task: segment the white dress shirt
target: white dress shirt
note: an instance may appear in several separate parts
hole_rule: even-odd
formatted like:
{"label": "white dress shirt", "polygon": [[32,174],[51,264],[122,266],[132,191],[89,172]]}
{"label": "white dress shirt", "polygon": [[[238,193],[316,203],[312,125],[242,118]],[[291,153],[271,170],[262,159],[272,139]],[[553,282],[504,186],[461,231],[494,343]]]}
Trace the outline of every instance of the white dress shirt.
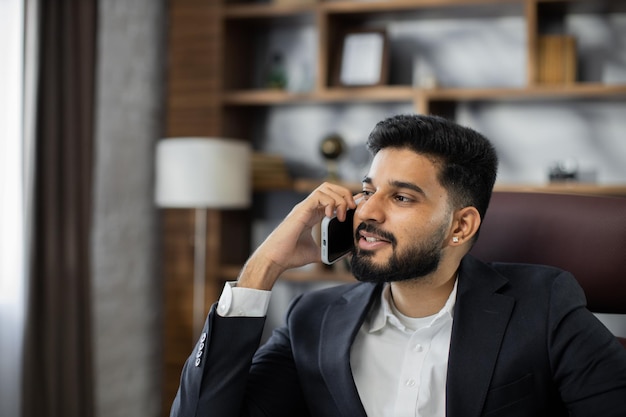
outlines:
{"label": "white dress shirt", "polygon": [[[402,417],[406,416],[433,417],[445,416],[445,400],[447,365],[454,304],[456,300],[457,282],[443,308],[435,315],[423,318],[411,318],[403,315],[394,307],[389,284],[384,287],[380,300],[374,304],[352,345],[350,362],[356,386],[367,414],[371,416],[387,416]],[[220,316],[227,317],[238,316],[261,317],[266,314],[271,292],[237,287],[235,282],[227,282],[219,300],[217,310]]]}
{"label": "white dress shirt", "polygon": [[402,315],[394,306],[389,285],[384,288],[380,300],[374,305],[360,329],[351,348],[350,362],[354,378],[361,400],[368,415],[372,416],[417,417],[444,417],[445,413],[447,365],[457,284],[455,283],[454,288],[444,306],[437,314],[422,318],[413,318]]}

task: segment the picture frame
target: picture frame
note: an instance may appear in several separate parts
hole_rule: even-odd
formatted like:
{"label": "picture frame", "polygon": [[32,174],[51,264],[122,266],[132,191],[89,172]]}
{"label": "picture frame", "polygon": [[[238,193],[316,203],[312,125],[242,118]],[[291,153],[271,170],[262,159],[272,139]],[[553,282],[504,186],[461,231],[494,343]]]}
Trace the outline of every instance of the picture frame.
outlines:
{"label": "picture frame", "polygon": [[384,85],[387,81],[388,65],[388,40],[385,30],[379,29],[357,29],[344,32],[340,39],[340,45],[337,52],[336,62],[333,79],[334,85],[347,87]]}

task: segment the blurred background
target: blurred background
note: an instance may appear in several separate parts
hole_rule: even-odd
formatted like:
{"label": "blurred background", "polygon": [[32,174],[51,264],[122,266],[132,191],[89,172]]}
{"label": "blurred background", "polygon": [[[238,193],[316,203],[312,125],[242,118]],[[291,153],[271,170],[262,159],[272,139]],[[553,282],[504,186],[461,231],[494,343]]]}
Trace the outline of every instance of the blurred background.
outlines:
{"label": "blurred background", "polygon": [[[436,113],[477,129],[493,141],[501,158],[497,189],[587,193],[626,198],[626,1],[566,0],[434,0],[430,1],[216,0],[0,0],[0,118],[0,416],[167,416],[183,363],[196,341],[194,314],[200,290],[203,314],[217,298],[225,281],[234,279],[246,257],[298,201],[325,179],[340,181],[356,191],[370,161],[363,144],[376,122],[394,113]],[[249,144],[251,158],[229,164],[251,172],[246,208],[218,208],[202,202],[173,207],[157,203],[154,192],[160,170],[155,158],[159,141],[186,137],[215,138]],[[287,274],[275,290],[267,330],[279,324],[286,304],[296,292],[351,279],[344,263],[331,269],[317,265]],[[202,286],[198,288],[198,230],[201,236]],[[626,334],[624,319],[605,318],[619,331]]]}

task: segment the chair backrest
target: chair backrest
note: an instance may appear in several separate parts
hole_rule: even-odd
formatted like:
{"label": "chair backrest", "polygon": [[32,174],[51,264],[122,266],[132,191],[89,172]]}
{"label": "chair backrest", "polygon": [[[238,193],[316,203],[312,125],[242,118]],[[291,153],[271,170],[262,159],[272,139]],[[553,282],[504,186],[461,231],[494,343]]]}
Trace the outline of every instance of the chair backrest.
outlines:
{"label": "chair backrest", "polygon": [[[482,225],[479,238],[471,253],[482,261],[518,262],[551,265],[572,272],[585,292],[590,310],[597,313],[626,314],[626,198],[567,194],[512,192],[494,192],[487,214]],[[620,337],[620,341],[626,348],[626,339]]]}

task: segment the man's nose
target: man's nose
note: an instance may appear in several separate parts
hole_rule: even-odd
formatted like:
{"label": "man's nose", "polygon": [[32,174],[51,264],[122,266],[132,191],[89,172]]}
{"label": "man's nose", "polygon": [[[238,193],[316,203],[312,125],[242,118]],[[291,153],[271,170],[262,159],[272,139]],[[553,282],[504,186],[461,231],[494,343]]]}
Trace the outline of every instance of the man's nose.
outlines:
{"label": "man's nose", "polygon": [[370,221],[380,223],[384,221],[385,217],[384,206],[381,198],[375,193],[363,199],[363,201],[357,206],[356,214],[361,221]]}

